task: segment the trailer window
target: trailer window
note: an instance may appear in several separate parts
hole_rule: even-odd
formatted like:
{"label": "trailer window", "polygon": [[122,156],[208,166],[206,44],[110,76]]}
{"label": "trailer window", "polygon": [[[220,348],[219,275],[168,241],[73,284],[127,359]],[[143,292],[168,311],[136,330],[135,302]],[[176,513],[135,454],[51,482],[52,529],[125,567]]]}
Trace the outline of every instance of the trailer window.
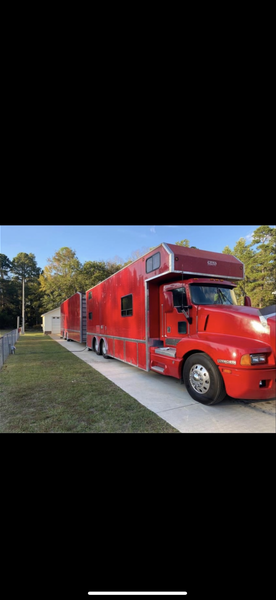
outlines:
{"label": "trailer window", "polygon": [[133,298],[132,294],[130,294],[121,298],[121,316],[124,317],[132,316],[133,314]]}
{"label": "trailer window", "polygon": [[92,312],[89,312],[89,320],[92,320]]}
{"label": "trailer window", "polygon": [[146,273],[150,273],[150,272],[159,268],[161,263],[160,252],[158,252],[146,260]]}
{"label": "trailer window", "polygon": [[90,291],[88,297],[88,299],[92,299],[92,291]]}

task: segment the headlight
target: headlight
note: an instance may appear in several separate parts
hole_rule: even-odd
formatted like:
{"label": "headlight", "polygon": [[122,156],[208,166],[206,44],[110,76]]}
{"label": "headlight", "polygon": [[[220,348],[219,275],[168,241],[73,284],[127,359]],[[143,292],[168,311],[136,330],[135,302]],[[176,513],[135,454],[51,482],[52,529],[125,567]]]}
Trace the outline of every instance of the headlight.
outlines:
{"label": "headlight", "polygon": [[249,366],[254,365],[263,364],[267,363],[267,355],[265,354],[246,354],[241,357],[240,364],[245,366]]}

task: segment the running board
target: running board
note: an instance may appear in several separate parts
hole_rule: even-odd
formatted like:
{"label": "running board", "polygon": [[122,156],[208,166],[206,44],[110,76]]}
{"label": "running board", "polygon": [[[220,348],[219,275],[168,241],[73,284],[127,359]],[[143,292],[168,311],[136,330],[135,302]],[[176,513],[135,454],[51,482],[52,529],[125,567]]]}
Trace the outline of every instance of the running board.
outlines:
{"label": "running board", "polygon": [[166,368],[159,366],[151,366],[151,370],[153,370],[160,373],[164,373],[164,369]]}
{"label": "running board", "polygon": [[159,355],[168,356],[174,358],[175,358],[176,354],[176,348],[168,347],[164,347],[160,348],[156,348],[154,354]]}

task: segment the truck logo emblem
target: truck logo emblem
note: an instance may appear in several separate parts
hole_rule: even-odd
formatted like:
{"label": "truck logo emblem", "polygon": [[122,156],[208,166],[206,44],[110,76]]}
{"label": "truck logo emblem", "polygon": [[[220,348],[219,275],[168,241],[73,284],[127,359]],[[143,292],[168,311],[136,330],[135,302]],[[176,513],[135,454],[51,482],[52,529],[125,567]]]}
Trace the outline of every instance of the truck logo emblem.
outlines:
{"label": "truck logo emblem", "polygon": [[217,265],[217,262],[215,261],[208,260],[207,263],[208,265],[215,266]]}

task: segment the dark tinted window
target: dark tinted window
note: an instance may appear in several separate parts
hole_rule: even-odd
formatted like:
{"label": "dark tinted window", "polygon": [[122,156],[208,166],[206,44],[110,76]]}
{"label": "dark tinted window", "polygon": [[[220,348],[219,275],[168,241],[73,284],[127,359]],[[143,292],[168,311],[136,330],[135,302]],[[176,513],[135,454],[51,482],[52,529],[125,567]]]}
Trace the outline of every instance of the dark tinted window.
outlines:
{"label": "dark tinted window", "polygon": [[160,251],[149,258],[147,259],[146,264],[146,272],[149,273],[154,270],[158,269],[160,266]]}
{"label": "dark tinted window", "polygon": [[132,294],[131,294],[121,298],[121,316],[125,317],[134,315],[133,314],[133,299]]}
{"label": "dark tinted window", "polygon": [[178,322],[178,333],[186,334],[187,332],[187,322],[185,321],[180,321],[182,322]]}

